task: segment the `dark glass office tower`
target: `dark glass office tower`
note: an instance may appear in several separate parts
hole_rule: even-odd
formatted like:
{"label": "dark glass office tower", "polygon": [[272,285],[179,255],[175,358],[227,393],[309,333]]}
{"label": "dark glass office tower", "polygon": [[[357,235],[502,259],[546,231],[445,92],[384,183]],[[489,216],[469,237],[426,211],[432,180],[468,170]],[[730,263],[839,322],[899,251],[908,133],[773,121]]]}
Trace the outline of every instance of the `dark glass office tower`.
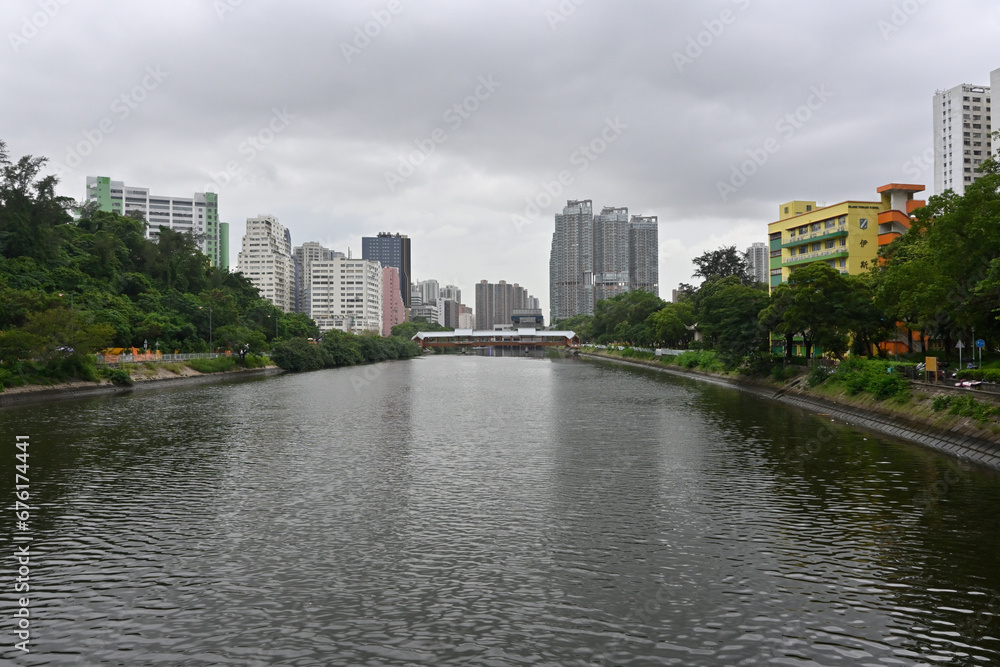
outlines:
{"label": "dark glass office tower", "polygon": [[405,235],[381,232],[375,237],[362,237],[362,258],[368,260],[375,260],[380,262],[383,267],[396,267],[400,277],[400,289],[404,307],[411,308],[410,286],[411,278],[411,264],[410,239]]}

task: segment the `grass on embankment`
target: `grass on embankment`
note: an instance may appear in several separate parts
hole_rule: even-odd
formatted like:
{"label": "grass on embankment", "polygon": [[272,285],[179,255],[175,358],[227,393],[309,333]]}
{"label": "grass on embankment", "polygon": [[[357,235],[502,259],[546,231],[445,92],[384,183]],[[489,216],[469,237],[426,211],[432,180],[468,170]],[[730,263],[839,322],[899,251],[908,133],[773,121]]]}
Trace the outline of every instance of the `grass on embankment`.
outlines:
{"label": "grass on embankment", "polygon": [[864,410],[897,417],[913,422],[940,429],[967,427],[982,431],[984,435],[1000,433],[1000,396],[970,391],[961,395],[944,388],[938,391],[931,389],[914,390],[907,378],[898,371],[901,366],[914,364],[862,358],[849,358],[834,368],[815,366],[809,369],[799,366],[784,366],[778,359],[765,357],[754,367],[745,366],[739,369],[727,369],[714,352],[706,350],[691,350],[674,357],[627,349],[620,350],[585,348],[587,353],[642,362],[652,366],[674,367],[678,370],[695,370],[732,379],[744,379],[807,396],[811,395]]}
{"label": "grass on embankment", "polygon": [[72,383],[97,383],[108,381],[118,386],[131,386],[137,381],[148,381],[249,369],[264,368],[269,364],[268,358],[261,355],[247,355],[245,366],[241,364],[238,357],[219,357],[212,359],[196,359],[180,362],[155,363],[151,362],[124,363],[119,365],[98,367],[92,358],[76,357],[72,363],[43,365],[35,362],[21,362],[0,366],[0,391],[15,387],[29,390],[34,387],[45,388]]}

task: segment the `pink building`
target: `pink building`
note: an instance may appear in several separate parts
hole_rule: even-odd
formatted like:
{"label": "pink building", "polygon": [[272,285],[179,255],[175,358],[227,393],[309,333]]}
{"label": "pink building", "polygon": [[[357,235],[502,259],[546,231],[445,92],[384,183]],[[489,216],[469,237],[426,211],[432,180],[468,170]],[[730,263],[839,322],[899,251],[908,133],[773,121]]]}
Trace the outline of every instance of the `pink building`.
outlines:
{"label": "pink building", "polygon": [[392,327],[405,321],[405,309],[403,304],[398,270],[394,267],[382,267],[382,293],[383,317],[382,336],[390,336]]}

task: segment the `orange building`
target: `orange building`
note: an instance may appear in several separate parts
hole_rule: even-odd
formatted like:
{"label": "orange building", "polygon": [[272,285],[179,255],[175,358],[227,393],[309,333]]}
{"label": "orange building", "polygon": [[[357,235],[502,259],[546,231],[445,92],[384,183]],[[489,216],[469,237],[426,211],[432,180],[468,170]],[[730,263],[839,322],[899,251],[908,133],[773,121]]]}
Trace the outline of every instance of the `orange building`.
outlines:
{"label": "orange building", "polygon": [[[926,205],[925,200],[914,200],[913,195],[925,189],[923,185],[891,183],[878,188],[885,209],[878,214],[878,248],[887,245],[907,232],[911,225],[911,217],[916,210]],[[888,354],[906,354],[912,351],[914,341],[922,341],[921,332],[911,330],[902,323],[897,321],[894,338],[879,345],[879,349]]]}

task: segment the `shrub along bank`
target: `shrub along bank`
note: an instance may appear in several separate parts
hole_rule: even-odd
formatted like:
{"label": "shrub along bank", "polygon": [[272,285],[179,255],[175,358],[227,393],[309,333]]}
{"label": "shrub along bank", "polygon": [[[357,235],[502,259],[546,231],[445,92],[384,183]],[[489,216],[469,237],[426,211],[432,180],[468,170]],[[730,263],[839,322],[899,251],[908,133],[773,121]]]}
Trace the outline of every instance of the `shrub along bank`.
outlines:
{"label": "shrub along bank", "polygon": [[272,351],[271,357],[275,364],[288,371],[307,371],[388,360],[409,358],[417,356],[421,353],[420,347],[416,342],[398,336],[382,337],[376,334],[356,335],[334,330],[325,333],[321,342],[316,343],[303,338],[292,339],[279,343]]}

